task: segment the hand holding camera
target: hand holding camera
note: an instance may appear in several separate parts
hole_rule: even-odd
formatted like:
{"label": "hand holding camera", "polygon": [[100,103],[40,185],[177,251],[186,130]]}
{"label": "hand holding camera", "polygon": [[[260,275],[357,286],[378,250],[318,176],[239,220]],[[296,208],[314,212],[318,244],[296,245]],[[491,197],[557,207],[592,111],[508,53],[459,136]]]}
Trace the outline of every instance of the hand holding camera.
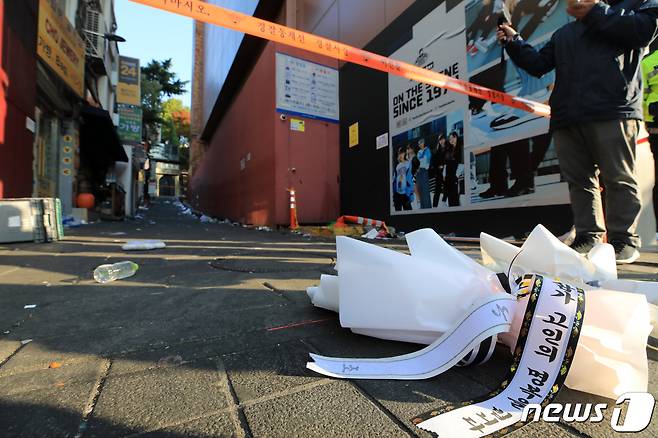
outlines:
{"label": "hand holding camera", "polygon": [[497,37],[498,41],[503,45],[509,41],[511,41],[517,33],[509,24],[502,24],[498,26]]}

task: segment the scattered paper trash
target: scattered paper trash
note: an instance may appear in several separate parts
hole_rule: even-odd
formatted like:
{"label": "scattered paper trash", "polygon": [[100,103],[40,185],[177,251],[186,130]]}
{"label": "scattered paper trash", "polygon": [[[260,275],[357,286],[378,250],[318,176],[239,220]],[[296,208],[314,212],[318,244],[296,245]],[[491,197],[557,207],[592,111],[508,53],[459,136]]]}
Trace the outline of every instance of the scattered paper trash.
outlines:
{"label": "scattered paper trash", "polygon": [[26,339],[21,341],[21,345],[25,345],[30,343],[34,340],[32,339]]}
{"label": "scattered paper trash", "polygon": [[362,238],[371,239],[375,239],[378,237],[379,233],[379,231],[375,228],[373,228],[365,234],[361,236]]}
{"label": "scattered paper trash", "polygon": [[31,304],[30,305],[26,305],[25,304],[24,309],[34,309],[38,306],[35,304]]}
{"label": "scattered paper trash", "polygon": [[200,222],[203,223],[217,223],[217,220],[205,215],[202,215],[200,218]]}
{"label": "scattered paper trash", "polygon": [[65,216],[67,217],[63,218],[62,223],[66,228],[75,228],[79,227],[83,225],[88,225],[87,221],[71,216]]}
{"label": "scattered paper trash", "polygon": [[183,358],[179,355],[174,355],[170,356],[167,356],[160,359],[157,364],[158,367],[177,366],[181,365],[183,362]]}
{"label": "scattered paper trash", "polygon": [[142,251],[166,248],[166,244],[162,241],[156,240],[145,240],[141,241],[130,241],[122,246],[122,250],[127,251]]}
{"label": "scattered paper trash", "polygon": [[136,273],[139,267],[136,263],[130,261],[118,262],[120,263],[102,265],[96,268],[93,274],[95,280],[99,283],[103,284],[126,278],[131,277]]}

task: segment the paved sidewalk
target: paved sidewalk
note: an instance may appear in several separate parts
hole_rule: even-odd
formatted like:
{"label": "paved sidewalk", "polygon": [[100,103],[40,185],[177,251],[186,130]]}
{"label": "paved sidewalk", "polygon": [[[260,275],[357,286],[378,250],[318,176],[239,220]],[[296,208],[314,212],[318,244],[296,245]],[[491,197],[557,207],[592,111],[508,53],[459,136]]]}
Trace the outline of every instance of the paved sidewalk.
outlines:
{"label": "paved sidewalk", "polygon": [[[417,351],[417,346],[362,337],[341,328],[335,314],[311,307],[304,288],[316,284],[321,273],[331,273],[336,251],[332,241],[216,224],[202,224],[195,218],[180,215],[171,204],[155,204],[142,221],[94,224],[70,232],[64,241],[47,245],[23,244],[0,246],[0,435],[32,437],[85,436],[230,437],[429,436],[410,423],[412,416],[485,394],[503,380],[511,356],[500,347],[491,362],[478,368],[455,369],[428,381],[344,381],[325,378],[305,369],[309,351],[327,355],[379,357]],[[613,436],[609,420],[598,424],[575,425],[534,423],[510,436]],[[91,275],[96,266],[129,259],[141,265],[136,277],[106,285],[95,284]],[[126,239],[165,239],[169,248],[145,253],[124,254],[119,247]],[[623,273],[628,277],[658,280],[658,255],[650,254]],[[658,354],[650,347],[650,392],[658,396]],[[607,402],[564,388],[558,400]],[[657,421],[639,436],[658,436]],[[477,247],[467,245],[461,249],[477,258]]]}

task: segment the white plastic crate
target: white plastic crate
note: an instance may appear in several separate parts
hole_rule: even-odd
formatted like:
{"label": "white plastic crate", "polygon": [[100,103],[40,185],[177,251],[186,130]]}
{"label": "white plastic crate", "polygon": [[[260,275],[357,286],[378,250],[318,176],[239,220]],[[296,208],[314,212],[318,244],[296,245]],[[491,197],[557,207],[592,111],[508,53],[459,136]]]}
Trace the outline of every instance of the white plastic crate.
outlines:
{"label": "white plastic crate", "polygon": [[48,242],[61,240],[64,236],[60,200],[56,198],[25,198],[21,199],[8,199],[0,200],[0,243],[21,242]]}
{"label": "white plastic crate", "polygon": [[43,210],[42,203],[35,199],[5,199],[0,201],[0,243],[23,242],[44,241],[45,231],[43,223]]}

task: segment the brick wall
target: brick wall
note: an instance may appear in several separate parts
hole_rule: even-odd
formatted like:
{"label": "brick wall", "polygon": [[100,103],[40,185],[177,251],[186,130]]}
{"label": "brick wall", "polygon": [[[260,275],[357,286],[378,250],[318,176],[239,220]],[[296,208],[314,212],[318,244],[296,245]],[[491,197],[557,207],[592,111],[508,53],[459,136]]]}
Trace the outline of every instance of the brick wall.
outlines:
{"label": "brick wall", "polygon": [[193,176],[196,169],[203,158],[207,146],[201,137],[204,127],[204,84],[205,24],[201,22],[195,22],[194,31],[194,59],[192,83],[191,133],[190,154],[190,176]]}

